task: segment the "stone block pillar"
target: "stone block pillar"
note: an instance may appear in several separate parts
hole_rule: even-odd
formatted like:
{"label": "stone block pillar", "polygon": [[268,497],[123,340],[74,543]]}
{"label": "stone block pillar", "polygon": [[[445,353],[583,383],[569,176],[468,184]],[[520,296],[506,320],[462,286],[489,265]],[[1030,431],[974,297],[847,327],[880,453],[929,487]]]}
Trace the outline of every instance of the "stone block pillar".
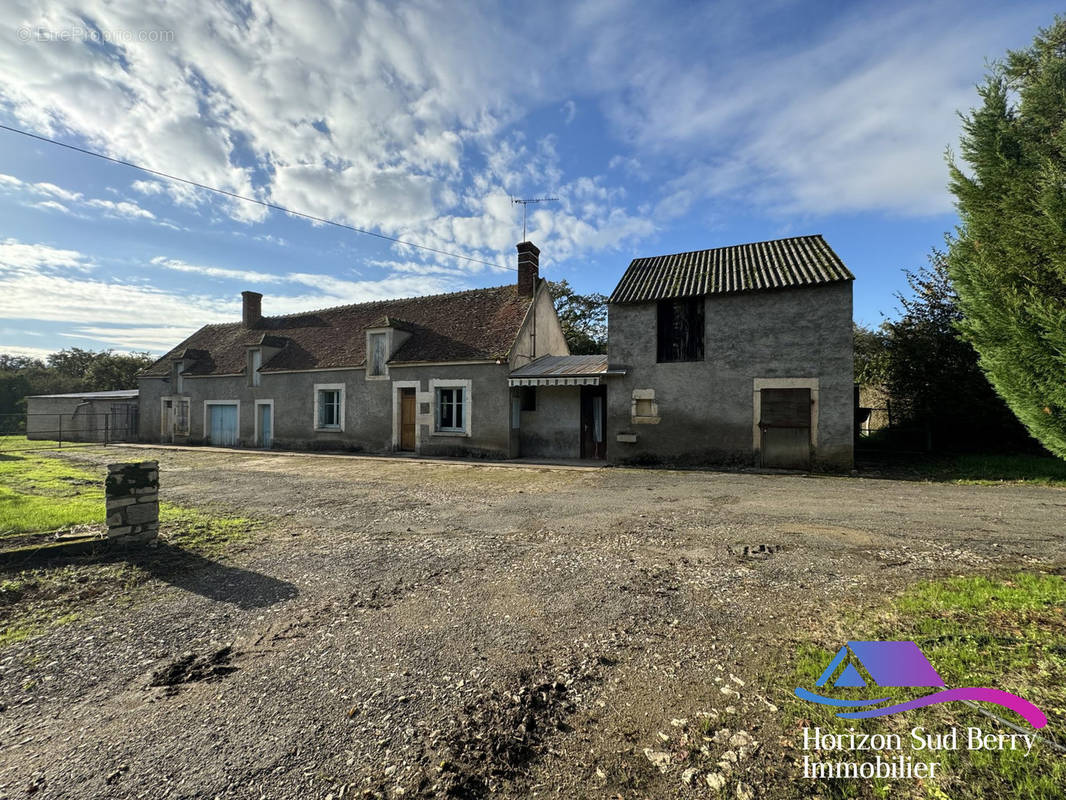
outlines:
{"label": "stone block pillar", "polygon": [[158,461],[145,461],[139,462],[110,464],[105,484],[106,506],[106,521],[109,539],[125,542],[142,542],[154,539],[158,534],[159,503],[158,498]]}

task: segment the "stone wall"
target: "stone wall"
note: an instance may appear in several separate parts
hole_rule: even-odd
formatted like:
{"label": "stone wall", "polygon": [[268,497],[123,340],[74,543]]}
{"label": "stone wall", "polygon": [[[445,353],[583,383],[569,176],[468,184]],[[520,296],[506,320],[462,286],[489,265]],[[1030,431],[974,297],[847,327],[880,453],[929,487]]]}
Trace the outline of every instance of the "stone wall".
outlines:
{"label": "stone wall", "polygon": [[106,506],[106,521],[109,539],[126,542],[147,541],[157,538],[159,525],[158,478],[158,461],[145,461],[139,462],[110,464],[105,484]]}

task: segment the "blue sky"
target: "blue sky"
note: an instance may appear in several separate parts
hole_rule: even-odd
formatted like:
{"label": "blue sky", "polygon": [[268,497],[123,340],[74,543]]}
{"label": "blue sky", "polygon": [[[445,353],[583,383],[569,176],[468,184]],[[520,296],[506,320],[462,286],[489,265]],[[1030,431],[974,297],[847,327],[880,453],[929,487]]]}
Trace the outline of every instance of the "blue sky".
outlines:
{"label": "blue sky", "polygon": [[1027,43],[1058,9],[1053,4],[813,2],[716,3],[580,2],[526,4],[464,3],[173,2],[147,11],[136,2],[15,2],[0,26],[0,121],[262,200],[501,265],[505,270],[435,255],[231,200],[0,131],[0,351],[39,354],[71,346],[164,352],[201,324],[237,319],[241,289],[262,290],[266,314],[512,282],[522,215],[508,197],[558,196],[557,202],[531,207],[528,236],[542,248],[542,275],[570,281],[579,291],[610,292],[631,258],[809,233],[821,232],[855,273],[855,318],[871,325],[893,311],[904,268],[917,267],[955,224],[943,155],[958,140],[958,111],[973,106],[986,61]]}

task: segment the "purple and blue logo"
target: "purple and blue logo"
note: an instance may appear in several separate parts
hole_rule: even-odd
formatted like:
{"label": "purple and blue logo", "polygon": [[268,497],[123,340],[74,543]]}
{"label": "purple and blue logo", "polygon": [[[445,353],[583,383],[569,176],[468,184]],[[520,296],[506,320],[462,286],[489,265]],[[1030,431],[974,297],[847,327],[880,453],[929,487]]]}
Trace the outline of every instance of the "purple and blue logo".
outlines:
{"label": "purple and blue logo", "polygon": [[832,686],[836,688],[861,688],[869,685],[859,668],[864,671],[876,687],[939,688],[943,689],[905,702],[874,708],[893,699],[885,697],[868,700],[846,700],[824,696],[800,687],[795,688],[795,695],[801,699],[821,704],[857,710],[843,710],[835,715],[840,718],[857,719],[876,717],[899,713],[936,704],[957,701],[974,701],[998,704],[1019,714],[1036,729],[1047,726],[1047,717],[1038,707],[1021,697],[998,689],[977,687],[946,689],[946,685],[914,641],[849,641],[837,653],[816,682],[816,687],[823,687],[837,674]]}

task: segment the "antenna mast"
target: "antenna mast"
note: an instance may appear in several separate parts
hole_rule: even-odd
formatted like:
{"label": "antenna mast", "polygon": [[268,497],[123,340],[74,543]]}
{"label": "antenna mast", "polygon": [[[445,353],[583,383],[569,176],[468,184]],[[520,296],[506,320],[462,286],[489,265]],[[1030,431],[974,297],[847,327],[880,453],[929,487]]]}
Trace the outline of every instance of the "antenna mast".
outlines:
{"label": "antenna mast", "polygon": [[511,198],[512,204],[521,204],[523,207],[523,232],[522,241],[526,241],[526,228],[527,210],[528,204],[533,203],[558,201],[558,197],[542,197],[523,199],[512,197]]}

